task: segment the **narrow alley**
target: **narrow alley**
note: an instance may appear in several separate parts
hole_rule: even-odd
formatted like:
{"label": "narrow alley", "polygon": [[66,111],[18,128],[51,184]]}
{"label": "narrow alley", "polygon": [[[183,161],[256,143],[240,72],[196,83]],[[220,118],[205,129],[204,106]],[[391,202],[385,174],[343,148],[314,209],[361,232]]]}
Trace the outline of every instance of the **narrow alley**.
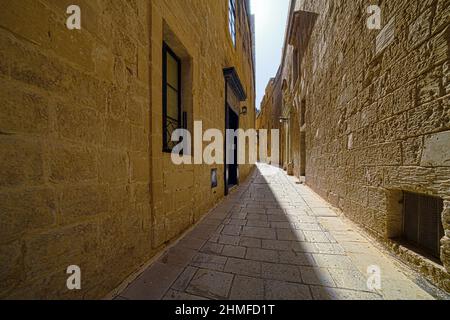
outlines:
{"label": "narrow alley", "polygon": [[[238,190],[214,209],[192,230],[133,281],[116,299],[150,300],[161,299],[190,300],[209,299],[252,300],[267,300],[354,299],[358,300],[389,299],[434,299],[429,293],[415,283],[415,277],[395,259],[373,245],[371,240],[338,215],[330,206],[307,187],[296,183],[294,179],[275,167],[259,163],[254,173]],[[368,289],[368,269],[374,266],[380,268],[382,281],[379,288]]]}
{"label": "narrow alley", "polygon": [[192,303],[216,308],[221,300],[242,301],[271,301],[280,308],[270,315],[286,319],[306,300],[450,300],[450,0],[94,0],[0,0],[0,300],[108,300],[116,306],[124,301],[145,300],[145,309],[167,313],[157,319],[182,319],[171,307],[186,300],[208,300]]}

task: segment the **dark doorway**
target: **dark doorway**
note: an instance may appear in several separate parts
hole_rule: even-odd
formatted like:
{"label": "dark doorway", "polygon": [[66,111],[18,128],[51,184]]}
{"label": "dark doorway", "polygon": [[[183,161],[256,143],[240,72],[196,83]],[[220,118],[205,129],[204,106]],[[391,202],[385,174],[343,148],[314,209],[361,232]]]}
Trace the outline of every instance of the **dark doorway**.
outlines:
{"label": "dark doorway", "polygon": [[[228,190],[237,185],[239,181],[238,162],[238,137],[235,135],[231,141],[227,141],[228,147],[227,149],[230,154],[231,163],[226,163],[227,171],[228,175],[227,184]],[[232,130],[236,131],[239,127],[239,117],[237,113],[229,106],[227,106],[227,117],[228,119],[227,130]]]}
{"label": "dark doorway", "polygon": [[300,108],[300,167],[299,174],[301,179],[306,176],[306,101],[302,100]]}
{"label": "dark doorway", "polygon": [[238,138],[235,131],[239,129],[240,103],[246,100],[246,94],[244,89],[235,69],[236,68],[228,68],[223,70],[225,79],[225,129],[232,131],[232,135],[226,132],[225,137],[224,154],[225,166],[224,164],[225,190],[225,195],[229,194],[230,189],[239,184],[238,145]]}

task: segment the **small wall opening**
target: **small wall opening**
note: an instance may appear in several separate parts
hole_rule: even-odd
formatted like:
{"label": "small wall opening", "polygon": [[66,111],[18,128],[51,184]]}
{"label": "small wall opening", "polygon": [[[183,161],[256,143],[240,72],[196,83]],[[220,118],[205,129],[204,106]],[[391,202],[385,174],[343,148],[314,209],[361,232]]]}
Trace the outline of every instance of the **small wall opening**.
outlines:
{"label": "small wall opening", "polygon": [[443,200],[440,198],[407,192],[403,192],[403,225],[402,240],[416,248],[427,255],[440,261],[440,242],[444,235],[444,231],[441,217],[443,210]]}
{"label": "small wall opening", "polygon": [[407,248],[426,258],[442,265],[441,256],[441,240],[445,235],[442,220],[442,215],[444,211],[444,202],[442,198],[404,191],[390,190],[387,195],[388,210],[387,231],[387,237],[397,242]]}

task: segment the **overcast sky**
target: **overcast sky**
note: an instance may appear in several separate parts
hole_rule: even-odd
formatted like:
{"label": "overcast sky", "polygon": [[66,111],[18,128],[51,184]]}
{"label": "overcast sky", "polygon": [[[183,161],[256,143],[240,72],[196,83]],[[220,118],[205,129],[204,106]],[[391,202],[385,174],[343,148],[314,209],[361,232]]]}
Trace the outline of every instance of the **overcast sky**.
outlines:
{"label": "overcast sky", "polygon": [[275,76],[281,61],[282,48],[290,0],[251,0],[251,12],[255,14],[256,34],[256,88],[257,92],[256,99],[256,107],[260,109],[260,103],[264,95],[265,88],[270,78]]}

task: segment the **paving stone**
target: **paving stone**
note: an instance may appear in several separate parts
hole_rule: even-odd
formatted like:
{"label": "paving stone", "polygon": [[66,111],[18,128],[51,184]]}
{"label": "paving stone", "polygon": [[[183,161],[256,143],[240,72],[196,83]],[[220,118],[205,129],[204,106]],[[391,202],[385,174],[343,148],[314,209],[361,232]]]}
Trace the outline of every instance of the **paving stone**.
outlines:
{"label": "paving stone", "polygon": [[260,239],[255,238],[241,237],[239,245],[244,247],[251,248],[261,248],[262,244],[262,240]]}
{"label": "paving stone", "polygon": [[244,236],[256,238],[265,239],[276,239],[276,233],[274,229],[266,228],[248,227],[244,227],[243,230],[242,235]]}
{"label": "paving stone", "polygon": [[173,290],[169,290],[165,296],[164,296],[163,300],[174,301],[179,301],[181,300],[186,301],[209,300],[206,298],[200,297],[192,295],[186,293]]}
{"label": "paving stone", "polygon": [[290,220],[287,216],[283,215],[268,215],[267,217],[269,222],[289,222]]}
{"label": "paving stone", "polygon": [[262,221],[267,222],[268,220],[267,216],[263,214],[248,214],[247,216],[247,220],[251,221],[253,220],[258,221]]}
{"label": "paving stone", "polygon": [[321,228],[320,224],[315,223],[311,223],[295,222],[293,225],[295,229],[305,231],[322,231],[322,226]]}
{"label": "paving stone", "polygon": [[308,286],[300,284],[294,283],[285,282],[281,281],[267,280],[265,283],[265,298],[268,300],[311,300],[312,298],[310,290]]}
{"label": "paving stone", "polygon": [[256,208],[246,207],[248,208],[243,208],[242,207],[241,212],[245,212],[249,214],[266,214],[266,209],[262,208]]}
{"label": "paving stone", "polygon": [[218,227],[218,226],[222,224],[223,220],[221,219],[214,219],[207,217],[202,221],[201,226],[205,225]]}
{"label": "paving stone", "polygon": [[293,251],[280,251],[279,254],[279,259],[280,263],[293,265],[304,266],[316,266],[316,263],[311,254],[305,253],[301,253]]}
{"label": "paving stone", "polygon": [[255,227],[266,228],[270,228],[270,223],[265,221],[253,220],[248,220],[246,226],[249,227]]}
{"label": "paving stone", "polygon": [[358,291],[336,288],[332,288],[315,286],[311,286],[312,293],[315,300],[381,300],[382,298],[380,295],[373,293]]}
{"label": "paving stone", "polygon": [[345,251],[339,244],[331,243],[315,243],[314,245],[317,249],[317,253],[331,254],[338,255],[345,255]]}
{"label": "paving stone", "polygon": [[[285,215],[285,211],[281,209],[267,209],[267,214],[270,215]],[[282,204],[281,202],[280,204]]]}
{"label": "paving stone", "polygon": [[376,254],[377,252],[373,247],[372,245],[368,243],[348,242],[340,242],[340,246],[342,246],[345,251],[349,253],[368,253],[373,252]]}
{"label": "paving stone", "polygon": [[209,242],[217,243],[219,241],[220,235],[221,234],[213,234],[208,241]]}
{"label": "paving stone", "polygon": [[189,284],[189,283],[192,279],[198,270],[198,268],[196,268],[188,266],[181,274],[172,286],[171,289],[182,292],[185,291]]}
{"label": "paving stone", "polygon": [[224,235],[233,236],[238,236],[241,234],[242,228],[241,226],[231,225],[226,225],[223,229],[221,233]]}
{"label": "paving stone", "polygon": [[318,220],[327,230],[340,231],[351,231],[351,228],[338,217],[319,217]]}
{"label": "paving stone", "polygon": [[[256,171],[252,184],[243,185],[173,248],[147,270],[116,298],[123,299],[154,299],[181,300],[212,299],[235,299],[239,300],[282,299],[294,300],[305,299],[404,299],[422,300],[434,298],[407,277],[390,257],[377,249],[362,235],[334,213],[327,203],[304,185],[295,185],[295,181],[280,170],[278,174],[265,178]],[[379,292],[372,292],[366,287],[367,267],[375,264],[381,268],[382,288]]]}
{"label": "paving stone", "polygon": [[246,250],[248,250],[244,247],[227,245],[223,248],[222,255],[230,257],[240,258],[244,258],[246,254]]}
{"label": "paving stone", "polygon": [[162,299],[164,295],[182,272],[183,268],[176,266],[168,265],[164,265],[160,263],[156,263],[144,272],[119,295],[122,297],[131,300],[158,300]]}
{"label": "paving stone", "polygon": [[240,240],[240,238],[239,236],[235,236],[221,235],[218,240],[218,243],[226,245],[238,245]]}
{"label": "paving stone", "polygon": [[310,285],[314,285],[330,287],[334,287],[336,286],[334,282],[332,277],[326,268],[304,267],[300,267],[300,270],[303,283]]}
{"label": "paving stone", "polygon": [[366,238],[359,234],[353,231],[348,231],[344,232],[340,231],[333,231],[331,233],[336,241],[340,243],[341,242],[355,242],[366,243],[368,242]]}
{"label": "paving stone", "polygon": [[232,283],[234,277],[232,274],[208,270],[199,270],[194,277],[187,288],[186,292],[191,294],[209,298],[214,299],[227,299]]}
{"label": "paving stone", "polygon": [[212,213],[208,215],[208,218],[212,219],[221,220],[223,221],[229,214],[228,212],[220,212],[216,211],[218,212],[212,212]]}
{"label": "paving stone", "polygon": [[173,265],[185,268],[187,266],[194,256],[198,254],[198,251],[186,248],[178,247],[179,246],[172,248],[157,261],[160,263],[166,265]]}
{"label": "paving stone", "polygon": [[270,222],[271,228],[282,229],[286,229],[290,230],[295,228],[294,227],[291,223],[287,222]]}
{"label": "paving stone", "polygon": [[317,247],[315,243],[304,242],[300,242],[295,245],[292,245],[293,250],[297,252],[308,253],[319,253],[319,249]]}
{"label": "paving stone", "polygon": [[276,229],[277,238],[278,240],[297,241],[306,241],[306,238],[304,234],[301,230],[283,229]]}
{"label": "paving stone", "polygon": [[270,240],[262,240],[262,248],[264,249],[277,250],[281,250],[288,251],[293,250],[293,248],[294,246],[292,241],[271,240]]}
{"label": "paving stone", "polygon": [[191,263],[191,266],[207,269],[222,271],[224,267],[227,260],[227,258],[225,257],[207,254],[200,253],[192,259]]}
{"label": "paving stone", "polygon": [[308,215],[308,211],[306,203],[304,204],[306,205],[299,207],[297,207],[297,204],[295,208],[293,208],[285,209],[285,213],[288,215],[293,215],[297,216],[302,215]]}
{"label": "paving stone", "polygon": [[247,218],[247,213],[245,212],[240,212],[238,213],[233,213],[230,217],[231,219],[242,220],[246,220]]}
{"label": "paving stone", "polygon": [[390,300],[434,300],[434,298],[410,280],[386,279],[382,277],[381,288],[381,293],[385,299]]}
{"label": "paving stone", "polygon": [[245,226],[247,222],[247,220],[243,219],[229,219],[231,220],[227,223],[230,225],[239,226]]}
{"label": "paving stone", "polygon": [[360,253],[350,253],[346,256],[350,257],[353,263],[361,273],[366,274],[369,267],[371,266],[375,266],[379,267],[382,274],[382,278],[386,280],[405,280],[405,278],[398,268],[392,263],[387,259],[386,259],[380,251],[379,254],[375,256],[370,254]]}
{"label": "paving stone", "polygon": [[221,254],[224,247],[225,246],[217,243],[209,242],[208,242],[201,248],[200,252],[208,254],[219,255]]}
{"label": "paving stone", "polygon": [[333,233],[331,233],[327,231],[326,230],[325,234],[329,241],[329,242],[333,243],[337,243],[337,241],[332,234]]}
{"label": "paving stone", "polygon": [[332,269],[328,269],[328,270],[332,277],[337,287],[345,289],[357,290],[362,291],[370,291],[367,285],[367,279],[357,270]]}
{"label": "paving stone", "polygon": [[300,270],[297,266],[280,264],[266,263],[262,263],[262,272],[261,277],[265,279],[282,280],[282,281],[295,282],[301,283],[302,281],[301,277]]}
{"label": "paving stone", "polygon": [[208,240],[202,239],[200,239],[187,236],[178,243],[178,246],[186,248],[195,250],[199,250],[206,242]]}
{"label": "paving stone", "polygon": [[319,267],[342,269],[352,270],[356,269],[356,266],[355,266],[350,258],[346,256],[336,255],[314,254],[313,255],[314,259]]}
{"label": "paving stone", "polygon": [[247,260],[261,261],[270,262],[274,262],[274,263],[278,262],[278,252],[273,250],[262,249],[258,248],[249,248],[248,247],[246,256],[245,256]]}
{"label": "paving stone", "polygon": [[330,241],[325,232],[319,231],[303,231],[306,239],[306,241],[310,242],[319,243],[330,243]]}
{"label": "paving stone", "polygon": [[225,266],[224,271],[227,272],[239,275],[243,275],[259,277],[261,274],[261,262],[246,260],[241,259],[229,258]]}
{"label": "paving stone", "polygon": [[318,220],[314,217],[306,216],[297,216],[294,218],[298,221],[296,222],[303,223],[316,223],[317,221]]}
{"label": "paving stone", "polygon": [[319,217],[336,217],[337,215],[335,211],[329,208],[323,207],[315,207],[311,206],[313,215]]}
{"label": "paving stone", "polygon": [[230,296],[230,300],[264,300],[264,280],[256,278],[244,276],[236,276],[233,282],[233,287],[232,285]]}

